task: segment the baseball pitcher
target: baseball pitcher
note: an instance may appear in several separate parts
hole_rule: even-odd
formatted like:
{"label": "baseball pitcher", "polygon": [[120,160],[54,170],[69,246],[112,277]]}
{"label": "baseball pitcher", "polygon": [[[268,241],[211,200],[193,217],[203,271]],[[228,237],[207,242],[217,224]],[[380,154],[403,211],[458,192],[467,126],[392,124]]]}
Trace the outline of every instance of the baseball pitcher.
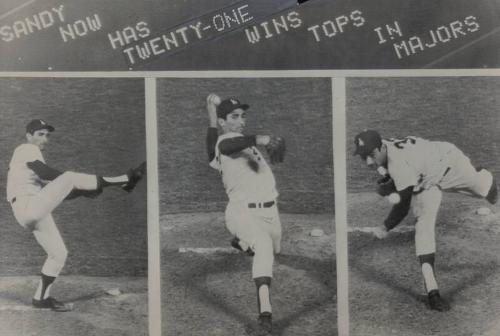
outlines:
{"label": "baseball pitcher", "polygon": [[145,175],[145,163],[121,176],[111,177],[104,177],[67,171],[63,173],[47,165],[43,157],[42,152],[49,141],[50,134],[54,131],[54,127],[39,118],[28,123],[26,127],[26,143],[19,145],[14,152],[9,167],[7,182],[7,199],[12,208],[14,216],[20,225],[32,232],[37,241],[47,254],[47,258],[41,270],[41,278],[33,298],[32,303],[35,308],[46,308],[61,312],[70,310],[70,306],[61,302],[50,296],[50,291],[52,284],[63,268],[68,254],[65,244],[51,214],[63,201],[81,196],[94,198],[100,194],[103,188],[110,186],[118,186],[129,192],[133,190],[136,185]]}
{"label": "baseball pitcher", "polygon": [[[226,228],[236,237],[231,244],[253,256],[252,273],[257,289],[258,313],[259,328],[267,334],[272,332],[272,313],[270,297],[270,290],[274,257],[274,253],[280,253],[281,227],[277,205],[278,193],[275,186],[275,180],[271,169],[257,146],[262,146],[266,148],[273,163],[282,162],[284,158],[285,147],[283,139],[267,135],[243,135],[246,122],[246,115],[249,105],[243,104],[238,100],[233,98],[227,99],[221,102],[219,97],[211,93],[207,98],[207,109],[210,123],[207,134],[207,149],[209,157],[210,166],[220,172],[225,189],[229,199],[225,214]],[[222,135],[218,134],[218,125],[222,131]]]}
{"label": "baseball pitcher", "polygon": [[385,238],[390,230],[399,224],[407,215],[411,206],[416,219],[415,230],[415,238],[416,254],[420,262],[425,286],[428,296],[430,309],[441,311],[449,310],[450,306],[440,295],[434,272],[434,264],[436,248],[435,233],[435,224],[442,197],[442,191],[460,192],[471,196],[484,198],[493,205],[498,201],[497,185],[493,176],[488,170],[474,167],[467,156],[454,145],[448,142],[431,141],[411,136],[401,139],[382,139],[378,132],[371,130],[366,130],[356,135],[354,140],[356,148],[354,155],[359,155],[368,166],[375,168],[384,176],[379,182],[377,189],[378,193],[384,196],[397,192],[400,197],[399,203],[395,204],[382,225],[376,229],[375,234],[378,238]]}

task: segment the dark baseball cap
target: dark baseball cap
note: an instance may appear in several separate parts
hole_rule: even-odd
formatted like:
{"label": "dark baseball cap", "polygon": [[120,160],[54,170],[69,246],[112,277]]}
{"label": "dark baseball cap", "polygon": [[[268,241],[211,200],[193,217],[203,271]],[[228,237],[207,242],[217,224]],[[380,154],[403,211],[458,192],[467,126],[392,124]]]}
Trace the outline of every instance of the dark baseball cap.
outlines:
{"label": "dark baseball cap", "polygon": [[50,132],[54,132],[55,128],[44,121],[45,120],[39,119],[32,119],[26,126],[26,132],[32,134],[37,130],[46,129]]}
{"label": "dark baseball cap", "polygon": [[360,155],[364,159],[376,148],[380,148],[382,144],[382,140],[381,136],[377,131],[371,130],[365,130],[354,137],[354,141],[356,148],[354,155]]}
{"label": "dark baseball cap", "polygon": [[248,110],[249,106],[248,104],[243,104],[237,99],[233,98],[229,98],[224,100],[218,105],[217,110],[217,114],[218,118],[226,119],[227,115],[231,113],[235,110],[240,108],[244,110]]}

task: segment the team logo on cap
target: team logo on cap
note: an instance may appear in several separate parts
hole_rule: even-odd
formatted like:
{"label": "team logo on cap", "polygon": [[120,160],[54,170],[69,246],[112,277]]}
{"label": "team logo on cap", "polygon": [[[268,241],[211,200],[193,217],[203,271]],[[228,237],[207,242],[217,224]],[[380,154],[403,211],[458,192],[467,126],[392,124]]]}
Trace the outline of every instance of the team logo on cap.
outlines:
{"label": "team logo on cap", "polygon": [[39,121],[42,125],[46,125],[46,122],[45,121],[40,119]]}
{"label": "team logo on cap", "polygon": [[233,105],[237,105],[238,103],[238,101],[234,99],[230,99],[230,101]]}
{"label": "team logo on cap", "polygon": [[363,147],[361,146],[365,146],[365,144],[361,138],[358,138],[358,146]]}

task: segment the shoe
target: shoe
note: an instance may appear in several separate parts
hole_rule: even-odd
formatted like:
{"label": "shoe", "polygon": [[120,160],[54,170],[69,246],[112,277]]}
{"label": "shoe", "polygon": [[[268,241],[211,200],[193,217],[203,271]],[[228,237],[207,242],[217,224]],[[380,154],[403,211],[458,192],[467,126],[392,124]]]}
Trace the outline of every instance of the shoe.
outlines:
{"label": "shoe", "polygon": [[486,197],[485,197],[488,201],[488,202],[492,204],[496,204],[498,200],[498,191],[496,182],[495,178],[493,178],[491,187]]}
{"label": "shoe", "polygon": [[129,180],[126,184],[122,186],[122,189],[128,192],[130,192],[134,189],[137,184],[146,174],[146,162],[142,162],[137,168],[130,169],[127,173],[127,175]]}
{"label": "shoe", "polygon": [[244,251],[240,244],[240,240],[238,237],[234,237],[231,241],[230,243],[232,247],[244,252],[248,255],[250,256],[254,256],[255,254],[255,253],[251,247],[249,247],[245,250]]}
{"label": "shoe", "polygon": [[50,309],[57,312],[67,312],[72,310],[70,305],[67,305],[62,302],[59,301],[52,297],[48,297],[48,298],[42,300],[32,299],[32,303],[33,307],[40,309]]}
{"label": "shoe", "polygon": [[272,314],[269,312],[264,312],[259,314],[258,320],[259,330],[260,331],[262,335],[270,335],[272,331]]}
{"label": "shoe", "polygon": [[430,309],[435,310],[442,312],[443,312],[447,311],[451,309],[450,305],[442,298],[441,297],[438,290],[432,290],[432,291],[428,293],[428,297]]}

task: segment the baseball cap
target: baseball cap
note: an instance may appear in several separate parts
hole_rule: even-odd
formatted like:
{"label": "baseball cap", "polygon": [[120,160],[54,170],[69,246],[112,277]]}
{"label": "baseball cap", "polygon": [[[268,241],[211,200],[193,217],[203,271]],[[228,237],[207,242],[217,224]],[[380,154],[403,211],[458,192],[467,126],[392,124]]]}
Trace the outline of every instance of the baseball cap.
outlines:
{"label": "baseball cap", "polygon": [[249,106],[248,104],[243,104],[237,99],[233,98],[229,98],[224,100],[218,105],[217,110],[217,114],[218,118],[226,119],[227,115],[229,114],[235,110],[240,108],[244,110],[248,110]]}
{"label": "baseball cap", "polygon": [[382,144],[382,140],[381,136],[377,131],[371,130],[365,130],[354,137],[354,141],[356,148],[354,155],[360,155],[363,159],[367,157],[375,148],[379,148]]}
{"label": "baseball cap", "polygon": [[44,120],[40,119],[32,119],[26,126],[26,132],[32,134],[37,130],[46,129],[50,132],[52,132],[56,129],[54,127],[46,123]]}

